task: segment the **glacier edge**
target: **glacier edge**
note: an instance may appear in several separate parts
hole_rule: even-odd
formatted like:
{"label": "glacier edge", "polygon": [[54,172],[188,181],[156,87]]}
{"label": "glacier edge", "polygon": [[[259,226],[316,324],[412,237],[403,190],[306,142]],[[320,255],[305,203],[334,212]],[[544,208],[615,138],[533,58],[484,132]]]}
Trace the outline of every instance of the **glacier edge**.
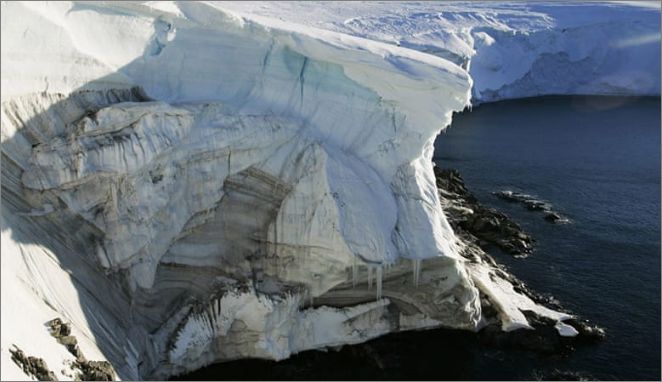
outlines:
{"label": "glacier edge", "polygon": [[[516,291],[485,262],[470,262],[460,254],[467,248],[454,234],[443,212],[432,171],[433,142],[439,132],[450,124],[452,113],[469,105],[474,83],[466,68],[436,56],[381,42],[257,15],[248,15],[206,3],[91,3],[2,3],[2,342],[3,378],[25,378],[9,358],[7,349],[13,344],[45,359],[61,379],[60,365],[71,356],[45,332],[29,332],[57,315],[70,322],[87,358],[109,360],[121,379],[164,378],[215,362],[243,357],[282,359],[302,350],[362,342],[390,332],[443,326],[477,331],[481,324],[481,293],[486,294],[499,310],[503,331],[530,327],[521,310],[530,310],[560,323],[571,316],[542,307]],[[16,319],[29,311],[28,322]]]}

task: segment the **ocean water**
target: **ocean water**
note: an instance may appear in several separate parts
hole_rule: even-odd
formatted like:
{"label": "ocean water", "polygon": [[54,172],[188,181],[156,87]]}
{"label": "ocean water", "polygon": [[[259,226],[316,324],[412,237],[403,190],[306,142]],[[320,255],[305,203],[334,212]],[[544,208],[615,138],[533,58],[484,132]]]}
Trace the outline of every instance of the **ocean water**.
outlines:
{"label": "ocean water", "polygon": [[[581,348],[564,360],[564,368],[581,370],[603,379],[660,379],[660,98],[546,97],[486,104],[455,117],[452,127],[436,141],[435,162],[442,166],[458,169],[469,187],[481,201],[508,214],[538,241],[532,257],[516,260],[503,254],[496,258],[536,291],[552,293],[568,309],[606,328],[606,339],[595,346]],[[555,209],[571,219],[572,224],[560,225],[547,223],[539,213],[528,211],[522,206],[497,199],[490,192],[507,189],[525,192],[551,202]]]}
{"label": "ocean water", "polygon": [[[284,361],[245,360],[213,365],[182,377],[188,379],[403,379],[499,380],[544,378],[553,369],[583,373],[599,379],[660,380],[660,98],[568,97],[546,97],[486,104],[454,116],[452,127],[436,140],[435,162],[444,167],[458,169],[472,192],[484,203],[508,214],[536,239],[535,250],[530,257],[520,260],[496,251],[495,258],[536,291],[554,295],[565,307],[606,329],[607,337],[599,343],[579,346],[569,354],[550,356],[483,345],[474,334],[460,331],[439,330],[393,334],[361,345],[344,347],[338,351],[307,351]],[[550,224],[538,213],[496,198],[491,192],[506,189],[528,193],[552,203],[555,210],[571,219],[571,224]]]}

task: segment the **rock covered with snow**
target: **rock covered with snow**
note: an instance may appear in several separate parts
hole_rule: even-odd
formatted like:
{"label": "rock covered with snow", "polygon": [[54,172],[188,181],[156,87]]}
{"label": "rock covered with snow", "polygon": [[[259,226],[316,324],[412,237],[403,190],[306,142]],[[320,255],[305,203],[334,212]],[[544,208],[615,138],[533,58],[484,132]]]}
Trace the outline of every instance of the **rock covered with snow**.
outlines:
{"label": "rock covered with snow", "polygon": [[[434,138],[451,120],[452,113],[469,105],[475,67],[481,62],[473,46],[460,50],[463,40],[494,23],[467,14],[475,25],[462,34],[450,23],[434,36],[445,48],[436,51],[401,42],[398,46],[376,32],[357,34],[355,25],[368,22],[360,17],[337,25],[294,22],[263,3],[265,13],[251,8],[257,5],[190,3],[2,3],[2,363],[12,343],[58,367],[68,356],[48,336],[32,329],[57,316],[70,321],[84,353],[110,361],[121,378],[167,377],[216,361],[247,357],[281,359],[303,350],[361,342],[389,332],[440,326],[475,330],[481,326],[481,291],[497,307],[505,331],[529,326],[521,310],[531,310],[560,322],[568,316],[540,307],[479,261],[466,265],[463,243],[456,237],[443,213],[431,165]],[[503,98],[512,79],[489,89],[477,82],[472,90],[483,100],[492,88]],[[400,24],[389,19],[370,21],[405,33],[409,13]],[[18,378],[18,368],[3,368],[3,378]],[[23,311],[31,312],[29,321],[21,321]]]}

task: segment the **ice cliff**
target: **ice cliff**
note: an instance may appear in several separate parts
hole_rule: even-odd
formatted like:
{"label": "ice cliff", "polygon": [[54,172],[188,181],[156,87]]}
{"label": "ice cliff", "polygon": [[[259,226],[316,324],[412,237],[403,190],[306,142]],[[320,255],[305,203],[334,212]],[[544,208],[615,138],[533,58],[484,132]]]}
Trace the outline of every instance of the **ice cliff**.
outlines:
{"label": "ice cliff", "polygon": [[[612,63],[614,50],[585,47],[580,56],[566,47],[577,38],[558,38],[552,47],[538,48],[542,33],[493,32],[489,12],[453,16],[473,20],[465,35],[449,27],[439,27],[432,41],[453,46],[433,51],[411,41],[395,44],[386,37],[354,33],[365,18],[347,20],[339,27],[287,19],[293,13],[272,14],[279,4],[137,3],[6,3],[2,5],[2,379],[25,377],[9,359],[8,348],[15,344],[28,353],[44,358],[60,378],[62,361],[72,357],[43,330],[43,323],[58,316],[73,324],[73,331],[88,358],[110,360],[120,379],[163,378],[217,361],[246,357],[282,359],[298,351],[361,342],[389,332],[440,326],[475,330],[481,327],[481,297],[498,309],[504,331],[528,326],[524,309],[561,321],[567,316],[536,305],[480,260],[463,257],[464,245],[453,233],[442,210],[431,163],[434,138],[471,99],[485,100],[554,92],[544,81],[551,81],[563,91],[659,93],[659,43],[656,72],[638,60],[628,80],[621,76],[630,64]],[[587,73],[613,73],[613,78],[579,90],[554,78],[576,60],[583,60]],[[535,56],[512,73],[504,68],[504,55],[514,43],[530,46]],[[652,32],[649,14],[633,7],[632,18],[647,42]],[[369,21],[417,36],[409,27],[386,20]],[[483,41],[458,51],[466,36]],[[638,41],[628,24],[623,24],[629,41]],[[543,16],[518,16],[535,24]],[[575,25],[572,33],[580,35],[582,25]],[[640,53],[635,43],[624,47]]]}

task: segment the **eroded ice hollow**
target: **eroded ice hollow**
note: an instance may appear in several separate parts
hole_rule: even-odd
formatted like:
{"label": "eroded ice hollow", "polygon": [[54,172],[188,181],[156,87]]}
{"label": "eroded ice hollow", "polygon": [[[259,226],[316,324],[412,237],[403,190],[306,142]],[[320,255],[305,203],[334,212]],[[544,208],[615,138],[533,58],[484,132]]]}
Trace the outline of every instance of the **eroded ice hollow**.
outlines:
{"label": "eroded ice hollow", "polygon": [[121,379],[163,378],[214,362],[245,357],[281,359],[303,350],[361,342],[394,331],[439,327],[477,330],[481,325],[481,298],[497,309],[504,331],[530,326],[522,312],[528,310],[561,321],[569,316],[536,305],[479,258],[463,258],[464,244],[456,238],[442,211],[432,169],[433,142],[437,134],[450,123],[452,113],[468,106],[473,82],[465,69],[442,58],[392,45],[270,19],[247,19],[202,3],[133,4],[2,3],[2,379],[25,377],[9,359],[8,348],[15,343],[29,354],[44,358],[60,378],[60,366],[69,355],[43,329],[43,322],[58,316],[70,322],[88,359],[109,359]]}

